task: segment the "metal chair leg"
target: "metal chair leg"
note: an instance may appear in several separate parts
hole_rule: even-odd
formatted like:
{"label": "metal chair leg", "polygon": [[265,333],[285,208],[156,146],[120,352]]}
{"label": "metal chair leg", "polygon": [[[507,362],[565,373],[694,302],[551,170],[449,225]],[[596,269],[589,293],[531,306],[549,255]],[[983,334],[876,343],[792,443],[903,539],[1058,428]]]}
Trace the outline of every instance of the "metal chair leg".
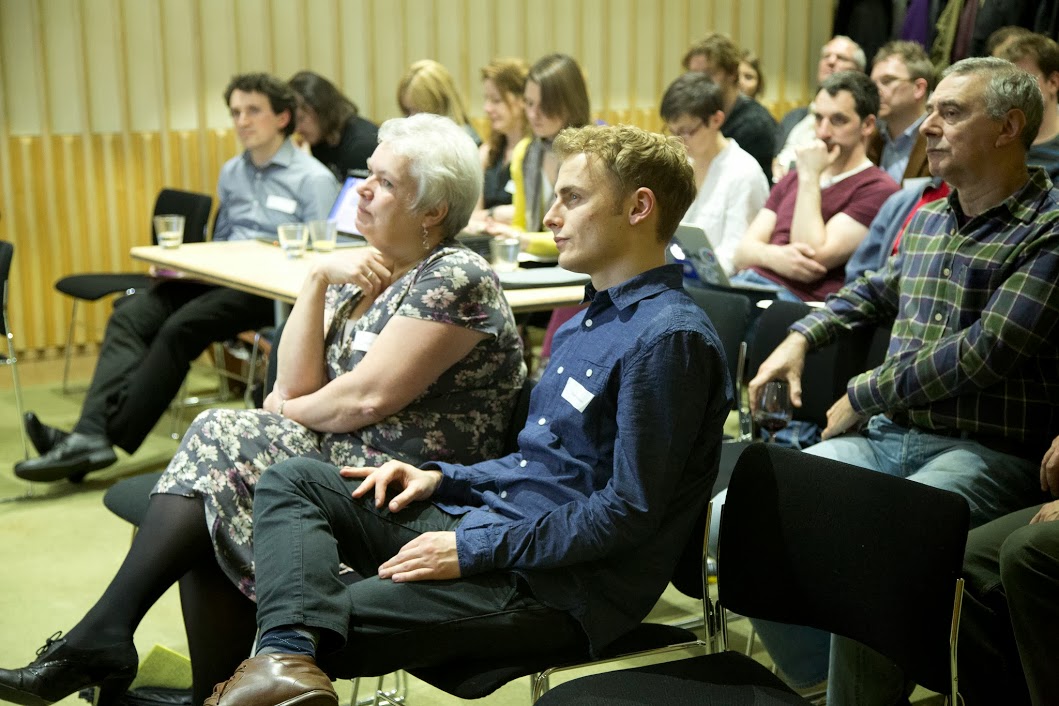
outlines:
{"label": "metal chair leg", "polygon": [[72,355],[73,338],[76,324],[76,319],[79,300],[74,297],[72,306],[64,357],[64,371],[61,390],[63,394],[68,394],[68,380]]}

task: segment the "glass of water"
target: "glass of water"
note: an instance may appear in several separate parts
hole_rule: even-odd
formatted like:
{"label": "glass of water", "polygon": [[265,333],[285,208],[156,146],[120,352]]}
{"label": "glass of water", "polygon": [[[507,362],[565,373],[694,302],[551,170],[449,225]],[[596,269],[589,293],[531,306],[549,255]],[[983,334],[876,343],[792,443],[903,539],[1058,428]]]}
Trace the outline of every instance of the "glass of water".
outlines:
{"label": "glass of water", "polygon": [[162,248],[177,248],[182,244],[185,219],[183,215],[158,215],[153,218],[156,237],[156,241]]}
{"label": "glass of water", "polygon": [[335,220],[314,220],[309,222],[308,226],[311,239],[312,247],[315,251],[324,252],[329,252],[334,250],[337,237],[337,225]]}
{"label": "glass of water", "polygon": [[302,257],[306,249],[308,232],[305,223],[289,223],[280,225],[277,230],[279,244],[289,260]]}
{"label": "glass of water", "polygon": [[490,242],[490,248],[492,259],[492,264],[495,271],[500,272],[511,272],[518,269],[519,265],[518,257],[520,250],[520,239],[517,237],[494,237]]}

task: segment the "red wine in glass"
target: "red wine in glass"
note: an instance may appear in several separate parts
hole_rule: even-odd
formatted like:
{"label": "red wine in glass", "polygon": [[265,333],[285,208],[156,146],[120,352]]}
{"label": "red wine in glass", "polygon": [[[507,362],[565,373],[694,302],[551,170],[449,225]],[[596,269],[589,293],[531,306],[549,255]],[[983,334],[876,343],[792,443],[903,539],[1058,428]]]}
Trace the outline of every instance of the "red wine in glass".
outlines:
{"label": "red wine in glass", "polygon": [[784,380],[773,380],[766,383],[760,391],[754,416],[754,422],[767,432],[767,441],[773,441],[776,432],[786,427],[792,418],[792,406],[790,398],[788,381]]}

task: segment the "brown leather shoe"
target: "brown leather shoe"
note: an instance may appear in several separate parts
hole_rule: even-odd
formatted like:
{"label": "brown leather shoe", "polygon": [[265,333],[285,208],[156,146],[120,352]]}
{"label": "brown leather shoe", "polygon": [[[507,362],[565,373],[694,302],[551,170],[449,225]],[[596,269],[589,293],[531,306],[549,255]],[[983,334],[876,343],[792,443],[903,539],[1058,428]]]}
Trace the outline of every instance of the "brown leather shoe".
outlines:
{"label": "brown leather shoe", "polygon": [[243,661],[229,680],[216,685],[212,694],[202,706],[338,706],[338,698],[329,678],[315,663],[312,657],[301,655],[279,654],[268,654],[253,657]]}

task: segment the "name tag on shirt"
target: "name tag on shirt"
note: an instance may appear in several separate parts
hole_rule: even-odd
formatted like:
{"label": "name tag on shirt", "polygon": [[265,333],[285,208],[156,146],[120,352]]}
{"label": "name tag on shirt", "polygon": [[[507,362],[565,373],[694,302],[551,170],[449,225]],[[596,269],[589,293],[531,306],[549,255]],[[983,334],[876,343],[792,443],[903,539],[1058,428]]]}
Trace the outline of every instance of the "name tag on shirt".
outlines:
{"label": "name tag on shirt", "polygon": [[274,210],[289,214],[294,214],[297,208],[297,202],[292,199],[276,195],[268,195],[266,202],[266,207],[271,210]]}
{"label": "name tag on shirt", "polygon": [[378,336],[378,334],[361,330],[355,333],[352,345],[353,350],[367,352],[374,343]]}
{"label": "name tag on shirt", "polygon": [[513,180],[509,179],[504,188],[505,192],[510,194],[514,194],[515,190],[515,184]]}
{"label": "name tag on shirt", "polygon": [[571,404],[574,408],[583,413],[590,402],[594,399],[594,395],[590,392],[581,384],[571,377],[567,379],[565,387],[562,393],[562,398]]}

